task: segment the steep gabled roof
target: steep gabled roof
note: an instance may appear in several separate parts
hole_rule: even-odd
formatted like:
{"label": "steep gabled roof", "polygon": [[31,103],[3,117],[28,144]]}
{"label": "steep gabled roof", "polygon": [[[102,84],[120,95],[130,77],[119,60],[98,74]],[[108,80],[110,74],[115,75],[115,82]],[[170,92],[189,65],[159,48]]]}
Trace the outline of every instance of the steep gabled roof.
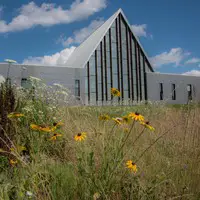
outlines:
{"label": "steep gabled roof", "polygon": [[121,14],[132,32],[134,36],[141,48],[147,59],[149,59],[148,58],[144,50],[137,37],[133,32],[131,26],[128,21],[122,10],[123,9],[120,9],[115,13],[102,25],[87,38],[80,46],[76,48],[67,61],[66,64],[68,67],[81,68],[85,66],[93,53],[98,46],[100,42],[101,42],[108,31],[109,29],[112,25],[119,14]]}

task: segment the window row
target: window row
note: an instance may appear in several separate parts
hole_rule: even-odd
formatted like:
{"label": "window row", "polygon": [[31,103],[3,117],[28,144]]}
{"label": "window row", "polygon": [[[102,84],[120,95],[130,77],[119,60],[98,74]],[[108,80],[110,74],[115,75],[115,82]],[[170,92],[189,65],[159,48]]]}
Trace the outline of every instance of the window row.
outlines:
{"label": "window row", "polygon": [[[176,89],[177,89],[175,84],[173,82],[171,85],[171,98],[172,100],[176,100]],[[192,91],[192,85],[190,84],[188,84],[186,90],[187,90],[188,102],[190,99],[191,101],[193,96]],[[163,83],[159,83],[160,96],[160,100],[164,100],[164,94]]]}

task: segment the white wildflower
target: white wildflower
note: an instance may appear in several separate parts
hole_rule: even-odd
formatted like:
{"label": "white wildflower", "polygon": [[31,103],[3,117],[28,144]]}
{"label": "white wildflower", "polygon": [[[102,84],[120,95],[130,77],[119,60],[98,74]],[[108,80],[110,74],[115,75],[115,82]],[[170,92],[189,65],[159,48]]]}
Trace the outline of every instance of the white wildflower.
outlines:
{"label": "white wildflower", "polygon": [[8,63],[17,63],[15,60],[7,59],[3,60]]}
{"label": "white wildflower", "polygon": [[32,197],[33,195],[34,194],[30,191],[26,191],[26,196]]}
{"label": "white wildflower", "polygon": [[36,77],[31,76],[29,77],[31,81],[35,81],[38,82],[43,81],[41,79]]}
{"label": "white wildflower", "polygon": [[54,83],[53,85],[60,88],[64,88],[62,87],[64,86],[58,83]]}

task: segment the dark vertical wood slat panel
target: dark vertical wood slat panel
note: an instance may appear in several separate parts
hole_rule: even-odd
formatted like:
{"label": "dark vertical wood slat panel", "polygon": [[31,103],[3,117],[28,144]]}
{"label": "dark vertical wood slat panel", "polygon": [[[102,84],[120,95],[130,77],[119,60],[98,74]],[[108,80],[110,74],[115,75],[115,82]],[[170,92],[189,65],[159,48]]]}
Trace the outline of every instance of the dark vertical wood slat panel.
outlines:
{"label": "dark vertical wood slat panel", "polygon": [[107,54],[106,49],[106,36],[104,36],[104,57],[105,71],[105,87],[106,101],[108,101],[108,91],[107,88],[108,90],[107,81],[107,56],[106,52]]}
{"label": "dark vertical wood slat panel", "polygon": [[[112,65],[112,48],[111,33],[111,29],[109,29],[109,37],[110,45],[109,43],[110,53],[110,76],[111,84],[111,88],[113,88],[113,80]],[[113,99],[113,95],[111,95],[111,101]],[[110,92],[112,91],[107,91]]]}
{"label": "dark vertical wood slat panel", "polygon": [[136,75],[136,84],[137,92],[136,90],[137,96],[137,102],[139,99],[139,95],[138,86],[139,88],[138,81],[138,64],[137,53],[138,55],[137,48],[137,44],[136,40],[134,40],[135,48],[135,61]]}
{"label": "dark vertical wood slat panel", "polygon": [[103,78],[103,72],[104,74],[103,67],[103,53],[102,46],[103,46],[101,41],[100,45],[101,59],[101,78],[102,82],[101,80],[102,84],[102,101],[104,101],[104,84],[103,81],[104,83]]}
{"label": "dark vertical wood slat panel", "polygon": [[147,91],[148,93],[147,88],[147,76],[145,64],[146,58],[147,57],[143,56],[143,66],[144,76],[144,80],[145,94],[145,101],[149,100],[148,99],[148,94]]}
{"label": "dark vertical wood slat panel", "polygon": [[131,98],[130,95],[130,69],[129,71],[130,67],[130,66],[129,62],[130,64],[129,56],[129,43],[128,30],[128,26],[126,23],[126,45],[127,49],[126,47],[127,55],[127,71],[128,75],[127,73],[128,83],[128,98],[130,99]]}
{"label": "dark vertical wood slat panel", "polygon": [[95,76],[96,80],[96,101],[98,101],[98,71],[97,66],[98,68],[97,63],[97,50],[95,50],[95,72],[96,78]]}
{"label": "dark vertical wood slat panel", "polygon": [[[119,17],[118,17],[115,22],[116,22],[116,45],[117,59],[117,66],[118,70],[117,68],[118,74],[118,90],[121,91],[120,86],[120,65],[119,54],[119,50],[118,52],[119,47],[118,36],[119,38],[118,33],[118,25]],[[119,102],[120,98],[120,96],[118,99]]]}
{"label": "dark vertical wood slat panel", "polygon": [[88,104],[90,101],[90,71],[89,66],[89,62],[88,60],[87,66],[87,70],[88,84]]}
{"label": "dark vertical wood slat panel", "polygon": [[133,47],[132,46],[132,34],[130,30],[129,29],[129,34],[130,38],[129,36],[130,41],[129,39],[130,45],[130,58],[131,70],[131,74],[130,72],[131,76],[131,80],[132,92],[132,100],[134,100],[134,89],[133,74],[133,61],[132,48],[135,48]]}
{"label": "dark vertical wood slat panel", "polygon": [[140,48],[138,45],[138,57],[139,63],[138,61],[139,65],[138,64],[139,68],[139,80],[140,94],[140,102],[142,99],[142,91],[141,78],[141,68],[140,55],[141,57],[140,52]]}
{"label": "dark vertical wood slat panel", "polygon": [[120,50],[120,57],[121,71],[121,91],[122,101],[124,98],[124,94],[123,79],[123,60],[122,57],[123,59],[122,55],[123,57],[122,52],[122,41],[121,34],[122,36],[121,31],[121,13],[119,16],[119,36]]}

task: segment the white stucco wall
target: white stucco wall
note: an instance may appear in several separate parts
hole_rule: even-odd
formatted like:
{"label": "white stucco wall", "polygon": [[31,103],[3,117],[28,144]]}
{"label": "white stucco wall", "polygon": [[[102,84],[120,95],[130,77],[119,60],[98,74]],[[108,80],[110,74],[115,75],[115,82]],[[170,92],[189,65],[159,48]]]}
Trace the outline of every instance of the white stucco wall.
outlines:
{"label": "white stucco wall", "polygon": [[[188,102],[188,98],[187,85],[190,84],[192,85],[192,89],[193,101],[197,102],[199,101],[200,103],[200,77],[196,76],[190,76],[175,74],[169,74],[153,73],[149,72],[148,74],[147,72],[147,85],[148,97],[148,101],[160,101],[160,88],[159,83],[163,83],[163,94],[164,98],[163,102],[169,103],[172,104],[185,104]],[[176,84],[176,100],[172,100],[172,84]]]}
{"label": "white stucco wall", "polygon": [[[74,93],[75,83],[75,79],[79,79],[80,80],[80,84],[81,98],[84,102],[84,90],[85,86],[84,79],[84,75],[85,69],[83,68],[76,68],[60,67],[54,66],[56,67],[50,66],[46,66],[26,65],[11,65],[9,78],[10,77],[12,81],[18,85],[21,85],[21,79],[23,78],[27,78],[30,76],[36,77],[41,79],[48,85],[52,85],[53,83],[57,83],[61,84],[70,90],[73,95]],[[8,64],[1,64],[0,62],[0,75],[4,76],[6,79],[8,67]]]}

